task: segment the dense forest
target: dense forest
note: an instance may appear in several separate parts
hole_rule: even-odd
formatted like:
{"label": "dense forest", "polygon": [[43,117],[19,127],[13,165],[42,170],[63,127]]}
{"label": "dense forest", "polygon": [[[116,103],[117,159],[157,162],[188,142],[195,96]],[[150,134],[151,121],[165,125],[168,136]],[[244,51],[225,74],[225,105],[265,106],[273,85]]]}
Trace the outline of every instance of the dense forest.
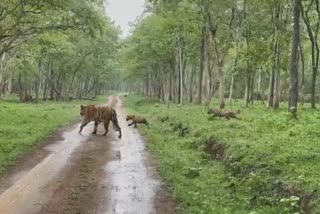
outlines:
{"label": "dense forest", "polygon": [[[78,1],[70,0],[61,2],[41,1],[18,1],[6,0],[1,2],[0,22],[1,26],[0,37],[0,97],[16,92],[22,101],[28,101],[41,99],[62,100],[95,96],[105,89],[117,89],[134,91],[155,97],[165,102],[171,101],[177,103],[192,102],[209,105],[212,98],[219,97],[221,109],[235,100],[244,99],[246,106],[258,99],[270,108],[279,109],[279,102],[292,100],[296,110],[296,100],[310,103],[313,109],[319,101],[317,73],[319,64],[318,36],[320,27],[320,10],[318,1],[302,1],[275,0],[271,1],[245,0],[200,0],[196,1],[184,0],[167,1],[163,0],[147,1],[145,13],[133,23],[132,35],[123,41],[119,40],[119,31],[105,14],[105,1]],[[120,85],[120,74],[123,81]]]}
{"label": "dense forest", "polygon": [[270,108],[277,109],[280,102],[291,101],[289,106],[296,110],[296,101],[311,103],[311,107],[315,108],[319,100],[317,85],[319,84],[317,77],[319,62],[318,36],[320,28],[320,10],[318,1],[258,0],[200,0],[196,1],[184,0],[167,1],[163,0],[149,1],[145,16],[135,22],[132,34],[123,45],[121,56],[125,66],[122,70],[122,77],[127,81],[127,88],[159,99],[166,102],[171,101],[182,104],[186,102],[204,103],[208,106],[212,98],[218,97],[221,109],[235,100],[244,99],[246,107],[257,99]]}
{"label": "dense forest", "polygon": [[0,6],[0,97],[15,93],[19,96],[21,101],[35,101],[39,99],[48,100],[67,100],[71,98],[79,98],[95,96],[103,91],[116,72],[115,54],[118,47],[118,37],[119,31],[108,18],[105,11],[104,2],[100,0],[74,0],[56,1],[46,0],[42,1],[32,0],[21,1],[17,0],[1,0]]}
{"label": "dense forest", "polygon": [[[319,41],[320,27],[320,0],[144,0],[144,12],[131,23],[131,33],[122,37],[121,27],[109,15],[108,0],[0,0],[0,176],[0,201],[0,213],[4,213],[1,208],[15,205],[23,200],[21,210],[25,210],[40,198],[54,195],[53,202],[44,213],[93,213],[99,205],[116,213],[121,208],[133,213],[142,212],[141,208],[170,208],[166,202],[178,210],[162,212],[142,210],[146,213],[188,213],[287,214],[298,213],[305,214],[320,213],[320,131],[319,127],[320,111],[316,110],[320,102],[320,79],[318,75],[320,55]],[[28,152],[34,165],[39,160],[42,173],[33,173],[36,179],[21,180],[27,171],[21,173],[20,161],[28,166]],[[55,133],[59,127],[79,121],[79,109],[84,119],[89,115],[93,123],[87,125],[82,135],[78,134],[80,123]],[[99,136],[108,129],[110,119],[121,127],[123,134],[122,140],[116,138],[111,128],[106,137]],[[7,203],[3,199],[12,180],[15,201]],[[115,0],[123,15],[134,9],[127,5],[121,5],[120,0]],[[27,192],[15,187],[16,182],[26,184]],[[43,161],[53,163],[53,170],[38,159],[44,152]],[[13,165],[17,166],[18,175],[10,175]],[[34,190],[36,198],[23,195]],[[105,122],[97,131],[92,132],[99,122]],[[52,170],[49,181],[41,180]],[[57,144],[62,145],[56,150],[50,147]],[[155,183],[161,187],[152,189]],[[37,203],[35,207],[45,206]],[[127,0],[133,4],[139,3]]]}

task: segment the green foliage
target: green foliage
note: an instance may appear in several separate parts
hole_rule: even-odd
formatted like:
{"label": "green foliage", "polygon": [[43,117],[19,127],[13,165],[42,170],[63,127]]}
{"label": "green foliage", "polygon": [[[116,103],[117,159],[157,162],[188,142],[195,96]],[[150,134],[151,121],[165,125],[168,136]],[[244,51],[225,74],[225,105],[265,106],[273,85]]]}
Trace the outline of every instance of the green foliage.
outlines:
{"label": "green foliage", "polygon": [[[247,109],[241,108],[240,104],[232,106],[234,110],[241,109],[240,120],[214,120],[208,121],[208,116],[203,106],[189,105],[181,106],[173,105],[169,108],[162,104],[158,107],[154,106],[155,101],[149,101],[135,95],[129,95],[125,102],[130,113],[136,113],[144,115],[152,125],[151,129],[141,128],[150,141],[149,146],[158,163],[162,174],[170,186],[171,191],[175,198],[184,205],[184,213],[256,213],[263,214],[267,213],[284,214],[299,213],[299,202],[311,207],[311,203],[315,204],[314,213],[320,213],[318,192],[310,202],[301,202],[302,198],[319,188],[320,169],[319,165],[320,157],[319,142],[320,132],[318,131],[320,112],[302,109],[298,116],[298,120],[294,119],[291,115],[285,112],[286,105],[281,106],[279,111],[266,110],[264,106],[256,104]],[[211,159],[209,154],[205,152],[205,142],[212,137],[226,146],[225,157],[220,160]],[[192,134],[182,138],[171,126],[188,126]]]}
{"label": "green foliage", "polygon": [[[20,94],[22,98],[28,96],[36,96],[43,95],[43,100],[48,98],[48,90],[51,90],[51,99],[63,100],[73,96],[83,97],[94,96],[100,93],[107,83],[111,83],[118,70],[117,53],[119,42],[119,31],[113,24],[105,13],[104,3],[100,0],[88,1],[83,0],[49,1],[5,1],[0,2],[0,24],[2,28],[0,32],[0,86],[12,81],[14,92]],[[1,90],[0,97],[5,96]]]}

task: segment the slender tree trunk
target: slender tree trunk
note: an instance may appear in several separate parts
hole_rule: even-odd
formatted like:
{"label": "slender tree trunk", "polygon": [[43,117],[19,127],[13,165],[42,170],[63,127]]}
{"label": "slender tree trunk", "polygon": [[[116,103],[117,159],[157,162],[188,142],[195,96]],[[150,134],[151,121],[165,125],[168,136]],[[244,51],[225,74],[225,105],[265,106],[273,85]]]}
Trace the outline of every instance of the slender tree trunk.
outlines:
{"label": "slender tree trunk", "polygon": [[170,70],[169,73],[170,73],[169,76],[169,94],[168,101],[172,101],[172,70]]}
{"label": "slender tree trunk", "polygon": [[194,79],[194,75],[196,71],[196,66],[197,66],[195,62],[192,66],[191,76],[190,78],[190,82],[189,91],[190,89],[189,96],[189,102],[192,103],[193,101],[193,91],[194,87],[193,85]]}
{"label": "slender tree trunk", "polygon": [[301,0],[294,0],[294,19],[293,24],[294,22],[293,31],[291,59],[291,67],[290,84],[291,82],[290,89],[290,95],[289,100],[288,111],[295,115],[297,111],[298,93],[298,85],[299,81],[298,76],[299,62],[298,45],[299,47],[300,26],[300,16],[301,4]]}
{"label": "slender tree trunk", "polygon": [[220,84],[219,86],[220,102],[220,109],[224,109],[225,105],[224,91],[225,89],[225,79],[223,67],[224,67],[224,62],[222,61],[221,60],[218,64],[218,69],[219,77],[220,81],[219,79]]}
{"label": "slender tree trunk", "polygon": [[255,86],[254,88],[255,84],[255,75],[253,74],[251,78],[250,89],[250,103],[253,104],[254,104],[254,92]]}
{"label": "slender tree trunk", "polygon": [[268,108],[274,107],[273,106],[273,101],[274,93],[275,77],[275,73],[274,69],[273,69],[270,74],[269,87],[268,102]]}
{"label": "slender tree trunk", "polygon": [[205,84],[207,87],[207,100],[206,105],[208,110],[210,107],[211,102],[212,98],[212,72],[210,60],[211,56],[210,57],[210,52],[209,48],[211,45],[210,37],[208,31],[205,38],[205,61],[204,63],[205,67],[204,71],[206,74],[206,84]]}
{"label": "slender tree trunk", "polygon": [[312,69],[312,75],[311,90],[311,108],[314,108],[312,109],[316,108],[316,80],[318,68],[315,65]]}
{"label": "slender tree trunk", "polygon": [[251,83],[251,78],[250,74],[247,74],[246,87],[245,97],[245,101],[246,107],[249,107],[250,99]]}
{"label": "slender tree trunk", "polygon": [[[311,95],[311,108],[315,108],[316,106],[316,81],[317,73],[319,65],[319,55],[320,53],[318,43],[318,36],[320,28],[320,10],[319,1],[309,1],[309,5],[306,6],[306,11],[302,6],[301,0],[300,1],[298,8],[299,7],[301,11],[300,10],[298,17],[293,17],[299,19],[300,19],[300,11],[301,13],[302,11],[302,17],[306,27],[310,42],[311,42],[311,47],[312,55],[311,53],[312,65],[312,74]],[[315,16],[315,14],[311,12],[310,8],[315,8],[315,10],[317,14]],[[300,37],[300,25],[295,28],[298,29]],[[310,19],[314,20],[317,22],[315,23],[311,23]],[[299,44],[299,38],[298,36],[298,42]],[[298,52],[297,54],[294,55],[298,55]]]}
{"label": "slender tree trunk", "polygon": [[151,73],[149,70],[148,75],[148,96],[151,97],[152,95],[151,89],[152,91],[151,82]]}
{"label": "slender tree trunk", "polygon": [[5,58],[6,54],[4,52],[0,58],[0,100],[3,96],[2,89],[3,82],[3,78],[5,69]]}
{"label": "slender tree trunk", "polygon": [[261,74],[261,70],[259,67],[258,76],[258,90],[260,98],[261,104],[265,103],[264,102],[264,92],[261,87],[262,78]]}
{"label": "slender tree trunk", "polygon": [[230,91],[229,94],[229,104],[232,105],[232,98],[233,94],[234,82],[234,74],[232,74],[231,77]]}
{"label": "slender tree trunk", "polygon": [[180,97],[179,104],[182,105],[183,103],[183,72],[182,55],[182,50],[180,38],[178,35],[177,39],[178,49],[178,53],[179,75],[180,80],[179,83],[180,88],[179,86],[180,93],[179,96]]}
{"label": "slender tree trunk", "polygon": [[203,74],[205,66],[204,64],[205,58],[205,42],[206,28],[207,27],[203,26],[201,40],[200,58],[200,67],[199,72],[198,87],[198,91],[197,104],[201,104],[202,102],[202,90]]}
{"label": "slender tree trunk", "polygon": [[299,41],[300,58],[301,60],[301,76],[300,93],[301,101],[301,105],[304,106],[304,101],[305,97],[304,99],[305,83],[305,61],[303,49],[301,38],[300,36]]}
{"label": "slender tree trunk", "polygon": [[[280,101],[280,69],[278,64],[279,62],[276,62],[276,66],[274,80],[274,90],[273,105],[273,109],[278,109],[280,104],[279,105]],[[278,55],[277,57],[277,61],[278,61],[279,57]]]}

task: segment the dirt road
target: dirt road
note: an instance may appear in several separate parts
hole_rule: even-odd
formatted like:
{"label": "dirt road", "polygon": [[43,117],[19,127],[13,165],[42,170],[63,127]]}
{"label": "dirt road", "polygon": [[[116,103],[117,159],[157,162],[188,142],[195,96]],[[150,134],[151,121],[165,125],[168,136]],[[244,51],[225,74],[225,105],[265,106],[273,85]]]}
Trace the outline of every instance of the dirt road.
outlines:
{"label": "dirt road", "polygon": [[108,104],[116,108],[123,134],[122,139],[118,139],[112,128],[106,137],[100,136],[103,132],[103,126],[99,125],[98,136],[92,136],[93,124],[88,125],[80,136],[78,132],[80,123],[68,129],[59,131],[33,153],[19,162],[0,178],[0,214],[95,214],[146,214],[163,213],[168,214],[176,212],[174,205],[170,202],[162,183],[154,167],[143,138],[139,135],[138,130],[127,126],[125,119],[126,114],[121,101],[118,97],[111,97]]}

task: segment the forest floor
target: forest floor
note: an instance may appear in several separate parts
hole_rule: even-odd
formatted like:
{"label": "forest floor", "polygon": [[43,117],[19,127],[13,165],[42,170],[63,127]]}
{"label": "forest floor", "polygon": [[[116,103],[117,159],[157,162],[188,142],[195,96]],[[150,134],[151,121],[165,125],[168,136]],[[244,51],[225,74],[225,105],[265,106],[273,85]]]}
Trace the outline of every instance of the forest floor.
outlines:
{"label": "forest floor", "polygon": [[84,130],[82,135],[78,134],[79,124],[61,130],[45,140],[35,151],[31,152],[8,169],[0,178],[0,213],[13,214],[33,214],[54,213],[58,214],[99,213],[117,214],[134,213],[140,214],[159,213],[176,213],[176,207],[167,194],[166,189],[159,176],[145,144],[144,140],[139,134],[137,129],[127,126],[125,110],[120,99],[112,96],[108,105],[113,105],[117,111],[120,125],[122,129],[123,135],[121,140],[117,138],[117,134],[110,128],[107,137],[100,136],[103,132],[103,126],[99,125],[98,136],[92,136],[93,124],[88,125]]}
{"label": "forest floor", "polygon": [[[239,120],[234,119],[228,120],[208,117],[204,106],[187,104],[182,106],[171,104],[169,108],[164,104],[159,104],[156,100],[148,99],[135,95],[129,95],[126,99],[127,112],[144,116],[148,119],[151,125],[149,129],[140,124],[139,128],[148,139],[150,151],[157,161],[161,176],[165,179],[173,196],[184,208],[183,213],[199,213],[266,214],[320,213],[319,187],[320,179],[320,110],[310,110],[308,104],[304,107],[299,106],[298,120],[294,119],[286,110],[286,104],[282,104],[281,108],[277,111],[269,110],[263,105],[257,102],[248,108],[244,108],[243,103],[235,102],[230,108],[234,110],[240,109]],[[217,108],[218,102],[211,104]]]}

